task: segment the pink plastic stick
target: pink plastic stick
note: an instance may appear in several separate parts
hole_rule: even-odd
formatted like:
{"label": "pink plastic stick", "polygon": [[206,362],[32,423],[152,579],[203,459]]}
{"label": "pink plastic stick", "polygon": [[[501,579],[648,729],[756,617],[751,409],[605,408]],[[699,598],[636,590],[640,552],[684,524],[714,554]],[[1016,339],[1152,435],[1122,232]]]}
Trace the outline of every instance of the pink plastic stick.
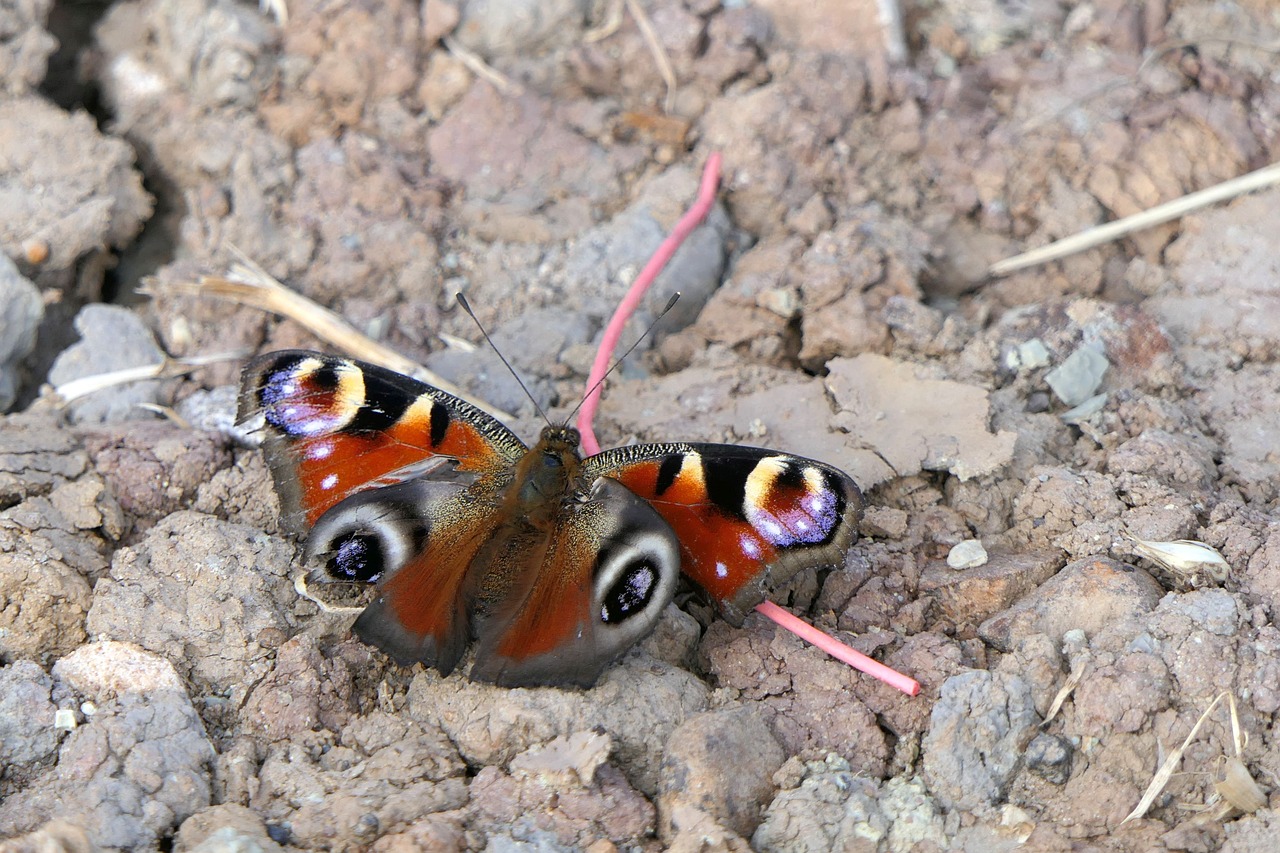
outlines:
{"label": "pink plastic stick", "polygon": [[811,644],[860,671],[872,676],[910,696],[918,695],[921,688],[918,682],[838,641],[774,603],[767,600],[756,606],[757,611]]}
{"label": "pink plastic stick", "polygon": [[[592,425],[602,390],[598,384],[607,371],[626,322],[638,307],[645,293],[683,242],[705,219],[715,201],[720,176],[721,154],[712,151],[707,160],[696,200],[640,272],[623,298],[609,321],[594,359],[586,387],[592,389],[580,407],[577,422],[583,451],[591,456],[600,450]],[[920,687],[918,682],[858,652],[771,602],[765,601],[757,606],[756,610],[782,627],[847,664],[911,696],[919,695]]]}
{"label": "pink plastic stick", "polygon": [[577,425],[582,440],[581,445],[586,454],[596,454],[601,449],[591,427],[603,388],[597,385],[608,369],[626,322],[636,310],[647,290],[683,242],[704,221],[715,201],[720,177],[721,154],[713,151],[708,157],[696,201],[681,218],[638,275],[616,309],[606,328],[591,369],[586,387],[592,389],[579,410]]}

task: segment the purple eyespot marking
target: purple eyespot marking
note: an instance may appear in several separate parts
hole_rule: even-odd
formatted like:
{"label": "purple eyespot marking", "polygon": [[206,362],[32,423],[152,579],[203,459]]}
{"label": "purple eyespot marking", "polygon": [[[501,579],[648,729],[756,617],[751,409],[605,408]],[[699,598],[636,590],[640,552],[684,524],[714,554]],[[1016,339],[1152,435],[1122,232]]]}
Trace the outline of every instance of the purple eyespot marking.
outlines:
{"label": "purple eyespot marking", "polygon": [[323,369],[301,379],[297,375],[297,365],[291,365],[271,373],[264,381],[260,393],[260,399],[266,421],[289,435],[303,437],[322,435],[341,428],[344,421],[343,412],[335,406],[336,374],[331,378],[322,375]]}
{"label": "purple eyespot marking", "polygon": [[828,539],[839,520],[837,495],[825,487],[822,491],[808,493],[799,501],[784,508],[748,507],[746,511],[747,520],[763,538],[774,545],[782,547],[797,545],[820,544]]}

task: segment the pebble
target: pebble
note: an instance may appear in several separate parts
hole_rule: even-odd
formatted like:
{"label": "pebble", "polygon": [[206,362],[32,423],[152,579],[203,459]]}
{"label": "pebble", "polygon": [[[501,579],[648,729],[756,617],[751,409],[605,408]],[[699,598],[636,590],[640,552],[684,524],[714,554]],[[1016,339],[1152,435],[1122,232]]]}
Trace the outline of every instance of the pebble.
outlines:
{"label": "pebble", "polygon": [[980,540],[972,539],[963,541],[952,547],[946,559],[947,564],[953,569],[960,570],[980,567],[988,563],[988,554]]}
{"label": "pebble", "polygon": [[1101,384],[1104,375],[1109,366],[1109,361],[1098,344],[1087,343],[1082,345],[1058,366],[1045,375],[1045,380],[1058,398],[1065,404],[1072,407],[1078,406],[1093,397]]}
{"label": "pebble", "polygon": [[[147,326],[134,312],[122,307],[90,303],[75,316],[74,325],[82,339],[58,355],[49,373],[49,382],[57,387],[73,380],[126,369],[159,364],[165,357]],[[138,404],[161,402],[161,382],[151,380],[125,383],[94,392],[69,404],[72,420],[78,423],[107,423],[153,417]]]}
{"label": "pebble", "polygon": [[19,387],[17,368],[20,362],[29,355],[35,345],[38,328],[43,317],[43,307],[38,289],[22,275],[7,255],[0,253],[0,412],[7,411],[17,399]]}

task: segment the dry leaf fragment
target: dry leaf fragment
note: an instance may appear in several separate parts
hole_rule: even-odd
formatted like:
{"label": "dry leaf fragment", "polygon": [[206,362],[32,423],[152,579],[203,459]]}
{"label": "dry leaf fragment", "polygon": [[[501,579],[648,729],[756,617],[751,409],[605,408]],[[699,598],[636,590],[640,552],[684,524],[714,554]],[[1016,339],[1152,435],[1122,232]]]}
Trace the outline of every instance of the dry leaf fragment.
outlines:
{"label": "dry leaf fragment", "polygon": [[1226,759],[1226,768],[1224,778],[1213,786],[1220,796],[1235,809],[1244,813],[1252,813],[1266,807],[1268,803],[1267,797],[1238,756],[1231,756]]}
{"label": "dry leaf fragment", "polygon": [[1183,582],[1194,582],[1197,576],[1211,579],[1218,584],[1226,583],[1230,573],[1230,565],[1218,551],[1204,543],[1192,540],[1150,541],[1133,537],[1134,551],[1161,566]]}

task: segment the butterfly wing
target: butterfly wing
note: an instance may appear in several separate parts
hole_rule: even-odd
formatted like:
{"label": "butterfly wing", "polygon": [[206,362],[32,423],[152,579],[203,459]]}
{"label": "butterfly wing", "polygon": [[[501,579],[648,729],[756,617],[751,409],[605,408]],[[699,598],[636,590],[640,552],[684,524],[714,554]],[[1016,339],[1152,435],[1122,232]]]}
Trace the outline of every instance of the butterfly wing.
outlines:
{"label": "butterfly wing", "polygon": [[362,490],[422,476],[438,466],[474,475],[496,472],[512,464],[525,450],[524,443],[493,417],[462,400],[410,377],[370,364],[314,352],[297,350],[270,353],[251,362],[243,373],[239,407],[240,420],[245,421],[260,413],[263,419],[263,449],[280,495],[284,529],[301,534],[341,500]]}
{"label": "butterfly wing", "polygon": [[783,583],[804,567],[842,564],[861,518],[864,501],[855,483],[841,470],[817,461],[760,448],[712,444],[661,444],[616,448],[585,460],[584,473],[614,479],[645,500],[668,522],[680,541],[682,572],[704,590],[727,620],[736,625],[765,597],[770,587]]}
{"label": "butterfly wing", "polygon": [[568,684],[591,686],[610,662],[650,633],[674,595],[680,567],[678,545],[674,532],[652,507],[613,480],[597,480],[584,498],[566,506],[551,528],[527,543],[514,536],[507,546],[508,554],[497,555],[486,589],[480,590],[476,657],[470,677],[503,685]]}
{"label": "butterfly wing", "polygon": [[325,578],[379,582],[377,597],[358,617],[352,628],[361,639],[383,649],[401,664],[422,662],[447,674],[455,668],[473,635],[477,641],[471,678],[511,686],[594,683],[606,665],[649,633],[674,594],[680,564],[675,535],[652,507],[616,482],[601,479],[583,501],[573,501],[546,529],[503,515],[500,494],[489,479],[468,485],[422,479],[358,493],[331,509],[317,522],[308,540],[308,557],[320,561]]}
{"label": "butterfly wing", "polygon": [[317,522],[307,539],[307,560],[320,563],[312,578],[379,583],[377,594],[351,627],[362,640],[382,649],[404,666],[421,661],[447,674],[455,668],[472,637],[471,604],[476,567],[482,565],[501,525],[500,505],[494,498],[491,480],[466,485],[456,482],[420,479],[359,492],[327,511]]}

